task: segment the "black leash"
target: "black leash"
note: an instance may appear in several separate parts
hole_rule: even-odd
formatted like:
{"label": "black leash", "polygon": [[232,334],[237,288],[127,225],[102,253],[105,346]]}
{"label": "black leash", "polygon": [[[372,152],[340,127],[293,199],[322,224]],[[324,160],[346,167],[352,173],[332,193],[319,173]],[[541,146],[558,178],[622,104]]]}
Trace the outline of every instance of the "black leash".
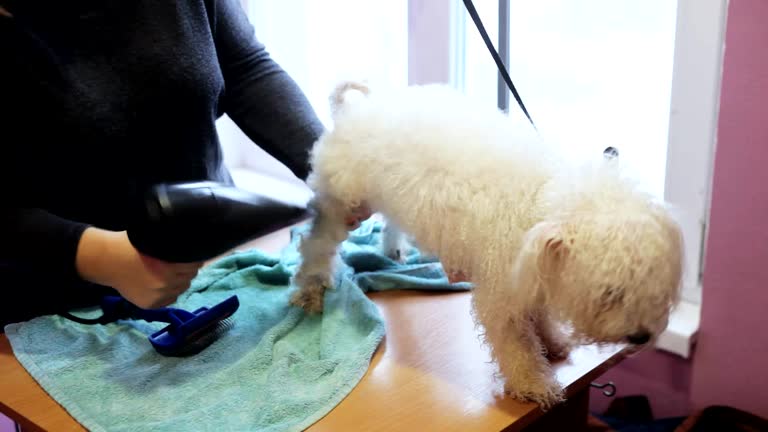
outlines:
{"label": "black leash", "polygon": [[511,91],[521,109],[534,128],[536,127],[512,81],[498,53],[493,45],[471,0],[462,0],[469,14],[474,22],[494,60],[498,69],[507,85]]}

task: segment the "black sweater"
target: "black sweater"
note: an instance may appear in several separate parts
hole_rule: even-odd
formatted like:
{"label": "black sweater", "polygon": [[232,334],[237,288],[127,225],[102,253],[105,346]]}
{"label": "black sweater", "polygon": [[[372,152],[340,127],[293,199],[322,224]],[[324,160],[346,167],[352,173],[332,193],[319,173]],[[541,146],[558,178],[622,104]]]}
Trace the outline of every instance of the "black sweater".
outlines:
{"label": "black sweater", "polygon": [[297,84],[268,56],[237,0],[0,0],[13,17],[0,17],[0,152],[4,208],[0,214],[0,273],[20,266],[44,273],[50,281],[76,281],[75,262],[76,247],[83,230],[89,225],[112,230],[125,229],[127,210],[150,185],[160,182],[206,180],[232,182],[223,161],[215,123],[225,112],[257,144],[288,166],[302,180],[307,176],[308,150],[323,128]]}

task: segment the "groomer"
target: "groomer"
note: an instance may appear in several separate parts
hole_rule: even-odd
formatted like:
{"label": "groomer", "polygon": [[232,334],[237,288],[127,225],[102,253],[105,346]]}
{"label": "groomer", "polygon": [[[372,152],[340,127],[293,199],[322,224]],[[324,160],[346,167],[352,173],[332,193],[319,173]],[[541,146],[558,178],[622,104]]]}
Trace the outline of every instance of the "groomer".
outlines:
{"label": "groomer", "polygon": [[0,86],[0,138],[4,208],[0,214],[0,331],[5,324],[96,303],[103,295],[117,292],[140,307],[158,307],[172,303],[189,285],[201,264],[177,264],[144,257],[132,247],[125,232],[127,208],[146,188],[157,183],[208,180],[231,184],[231,177],[224,166],[215,121],[227,113],[247,136],[303,179],[308,175],[308,150],[324,128],[294,80],[268,55],[237,0],[68,0],[0,0]]}

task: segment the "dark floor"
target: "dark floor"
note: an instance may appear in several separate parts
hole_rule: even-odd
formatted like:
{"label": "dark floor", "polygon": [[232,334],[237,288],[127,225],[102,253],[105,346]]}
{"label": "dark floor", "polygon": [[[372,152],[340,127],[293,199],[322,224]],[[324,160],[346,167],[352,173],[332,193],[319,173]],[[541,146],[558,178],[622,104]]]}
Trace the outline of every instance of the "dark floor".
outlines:
{"label": "dark floor", "polygon": [[757,432],[768,431],[768,420],[761,418],[740,410],[724,406],[714,406],[693,413],[687,417],[663,418],[654,418],[648,399],[644,396],[629,396],[615,399],[604,413],[592,413],[590,420],[590,432]]}

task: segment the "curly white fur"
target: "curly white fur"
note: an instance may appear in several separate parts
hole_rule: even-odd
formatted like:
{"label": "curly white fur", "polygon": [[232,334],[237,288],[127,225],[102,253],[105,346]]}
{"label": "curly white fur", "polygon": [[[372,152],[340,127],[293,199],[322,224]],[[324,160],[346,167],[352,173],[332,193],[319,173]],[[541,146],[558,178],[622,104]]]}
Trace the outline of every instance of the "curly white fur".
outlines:
{"label": "curly white fur", "polygon": [[[309,182],[316,194],[312,204],[317,214],[311,230],[300,246],[303,260],[293,281],[299,288],[291,302],[311,312],[321,312],[324,290],[332,285],[333,265],[338,245],[348,237],[344,217],[364,205],[383,215],[392,226],[382,245],[395,258],[405,253],[400,229],[411,236],[422,251],[438,256],[447,271],[467,275],[473,284],[473,314],[503,378],[507,392],[520,399],[538,402],[545,408],[564,399],[547,359],[567,357],[572,343],[641,343],[652,340],[666,327],[669,312],[677,301],[682,272],[682,236],[663,204],[657,203],[623,175],[617,164],[605,161],[576,166],[558,158],[554,150],[510,121],[504,113],[478,103],[443,85],[424,85],[373,93],[360,83],[343,83],[331,94],[335,127],[320,138],[312,152],[312,172]],[[355,89],[364,94],[351,101],[346,96]],[[573,331],[566,335],[563,324]]]}

